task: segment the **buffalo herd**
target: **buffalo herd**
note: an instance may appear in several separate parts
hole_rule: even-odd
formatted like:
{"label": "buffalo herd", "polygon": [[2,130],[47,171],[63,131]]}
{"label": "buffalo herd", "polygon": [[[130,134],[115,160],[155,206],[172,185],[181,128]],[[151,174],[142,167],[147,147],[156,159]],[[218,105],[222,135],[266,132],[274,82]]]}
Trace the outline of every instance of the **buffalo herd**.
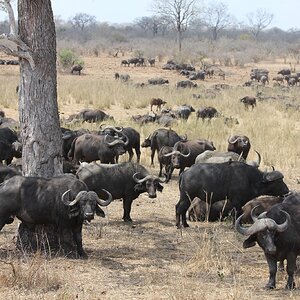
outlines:
{"label": "buffalo herd", "polygon": [[[175,176],[179,189],[178,202],[175,207],[176,228],[189,227],[188,221],[216,221],[231,217],[237,232],[248,237],[243,244],[244,248],[252,247],[257,243],[263,250],[269,266],[269,278],[267,289],[275,288],[276,282],[277,261],[287,260],[287,289],[295,288],[294,276],[297,256],[300,252],[300,193],[291,192],[284,181],[284,175],[278,170],[266,171],[260,170],[261,156],[257,150],[258,161],[247,160],[251,145],[249,137],[239,134],[234,134],[228,138],[226,151],[217,150],[212,141],[201,137],[189,139],[187,135],[181,135],[169,128],[160,128],[155,130],[141,142],[140,132],[131,127],[101,125],[99,130],[61,128],[63,144],[64,175],[49,179],[34,177],[25,177],[21,175],[22,163],[14,164],[22,155],[22,147],[17,133],[8,127],[0,128],[0,153],[1,161],[6,163],[0,167],[0,229],[13,222],[15,217],[27,224],[55,224],[59,230],[70,229],[80,257],[87,257],[82,245],[82,226],[93,219],[95,214],[104,218],[105,214],[101,207],[109,205],[114,199],[122,199],[123,207],[123,222],[132,222],[131,212],[133,200],[137,199],[144,192],[151,198],[157,198],[157,192],[163,192],[164,186],[171,180],[175,169],[179,169],[179,175]],[[203,121],[222,116],[215,108],[210,106],[202,107],[196,111],[194,107],[185,103],[172,110],[163,107],[167,102],[159,98],[151,98],[150,103],[150,112],[145,115],[136,115],[131,118],[141,125],[154,122],[165,125],[180,119],[185,122],[193,112]],[[189,64],[179,65],[170,60],[162,69],[176,70],[189,78],[176,84],[176,88],[193,88],[197,86],[193,81],[192,74],[202,81],[207,76],[212,77],[215,73],[214,68],[207,68],[200,74]],[[114,121],[113,117],[98,109],[85,109],[65,120],[65,125]],[[154,165],[155,152],[159,163],[159,173],[155,175],[140,164],[141,148],[150,148],[150,164]],[[268,71],[263,69],[253,69],[250,76],[252,81],[268,84]],[[121,61],[122,66],[144,66],[147,60],[139,57]],[[254,109],[256,105],[256,97],[246,96],[239,100],[245,107]],[[290,82],[294,75],[285,70],[281,70],[276,81],[280,82],[279,76]],[[161,78],[148,79],[150,85],[168,84],[168,80]],[[119,163],[119,157],[126,153],[130,154],[128,161]],[[116,73],[114,78],[125,81],[130,79],[123,74]],[[147,59],[150,66],[155,66],[155,59]],[[71,71],[80,73],[81,69],[74,66]],[[157,107],[160,115],[153,112],[153,106]],[[1,120],[5,116],[0,114]],[[244,225],[251,223],[250,227]]]}

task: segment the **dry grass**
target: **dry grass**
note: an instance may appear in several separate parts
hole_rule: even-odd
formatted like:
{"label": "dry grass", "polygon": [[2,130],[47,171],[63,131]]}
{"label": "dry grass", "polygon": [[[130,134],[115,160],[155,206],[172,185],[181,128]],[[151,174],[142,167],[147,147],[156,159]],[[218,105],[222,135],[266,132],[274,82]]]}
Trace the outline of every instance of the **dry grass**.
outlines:
{"label": "dry grass", "polygon": [[[83,230],[84,247],[89,255],[89,260],[76,260],[53,257],[49,260],[38,254],[31,257],[21,256],[13,251],[14,247],[15,224],[5,226],[0,235],[0,275],[0,299],[57,299],[61,300],[80,299],[217,299],[300,299],[299,289],[288,293],[285,289],[286,273],[278,273],[276,291],[267,291],[263,289],[268,277],[268,269],[262,252],[258,246],[246,250],[242,249],[242,237],[235,233],[230,223],[190,223],[190,229],[176,230],[174,224],[175,206],[179,197],[176,170],[174,179],[164,187],[164,191],[155,200],[147,198],[144,194],[134,201],[132,210],[133,224],[124,224],[121,219],[122,203],[115,201],[105,209],[106,219],[95,220]],[[58,75],[58,92],[61,117],[66,117],[86,107],[101,108],[115,117],[116,124],[136,127],[143,139],[160,126],[153,124],[141,127],[129,120],[132,115],[149,112],[149,100],[153,97],[159,97],[167,101],[167,106],[172,108],[183,103],[191,104],[197,109],[203,106],[213,106],[225,116],[238,117],[239,125],[225,126],[223,116],[208,122],[197,121],[194,114],[187,122],[180,122],[172,128],[180,134],[187,134],[189,138],[206,138],[213,141],[217,149],[225,151],[228,137],[238,133],[248,135],[252,144],[250,159],[255,159],[254,149],[262,154],[262,170],[273,166],[285,174],[285,180],[291,189],[300,189],[298,184],[300,165],[299,155],[300,125],[299,111],[285,109],[285,103],[300,104],[298,97],[299,86],[285,92],[280,88],[258,87],[264,95],[290,97],[285,100],[260,101],[254,111],[246,111],[238,100],[245,95],[256,95],[257,90],[239,86],[249,78],[250,69],[254,67],[268,68],[272,76],[284,65],[267,63],[240,69],[224,68],[228,75],[225,82],[234,88],[217,92],[216,98],[193,99],[192,93],[205,94],[205,90],[215,84],[224,82],[218,78],[210,79],[200,83],[196,90],[175,90],[175,82],[184,79],[175,72],[162,70],[159,64],[153,68],[120,67],[120,59],[103,55],[96,58],[86,58],[83,76],[72,76],[66,73]],[[10,117],[17,118],[17,96],[14,91],[18,81],[18,68],[14,66],[0,66],[1,82],[0,108]],[[147,82],[151,77],[162,77],[170,80],[170,86],[136,88],[133,83]],[[158,173],[157,167],[150,167],[150,149],[142,149],[142,163],[154,174]],[[128,73],[132,79],[128,84],[114,80],[114,72]],[[82,124],[89,129],[96,129],[100,124]],[[295,285],[300,286],[298,276]]]}

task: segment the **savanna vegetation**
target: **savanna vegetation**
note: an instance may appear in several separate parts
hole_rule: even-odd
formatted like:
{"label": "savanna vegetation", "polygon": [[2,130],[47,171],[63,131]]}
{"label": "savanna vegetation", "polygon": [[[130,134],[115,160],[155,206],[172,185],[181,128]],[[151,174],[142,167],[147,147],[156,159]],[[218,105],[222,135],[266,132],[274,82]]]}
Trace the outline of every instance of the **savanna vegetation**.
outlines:
{"label": "savanna vegetation", "polygon": [[[273,86],[272,78],[281,68],[290,67],[299,72],[299,32],[292,30],[288,32],[275,28],[260,33],[259,38],[254,40],[247,29],[228,28],[221,31],[216,40],[212,40],[209,31],[191,27],[184,35],[182,51],[179,55],[176,49],[174,33],[166,29],[155,34],[134,24],[127,25],[95,23],[93,19],[82,27],[57,19],[58,54],[68,49],[75,53],[77,59],[85,61],[82,76],[74,75],[60,65],[58,75],[58,102],[62,126],[76,128],[98,129],[100,124],[66,124],[65,119],[83,108],[99,108],[113,116],[117,125],[132,126],[140,132],[142,140],[160,126],[154,123],[141,126],[131,121],[131,115],[148,113],[150,98],[158,97],[167,101],[166,107],[172,108],[185,103],[190,104],[197,109],[204,106],[214,106],[223,115],[208,122],[197,121],[194,112],[187,122],[178,121],[172,128],[180,134],[187,134],[188,138],[205,138],[213,141],[218,150],[225,151],[228,137],[233,134],[244,134],[250,138],[252,146],[249,157],[255,159],[254,149],[262,154],[261,170],[270,170],[272,166],[281,171],[289,188],[299,191],[300,177],[299,145],[300,133],[299,87]],[[243,238],[233,229],[231,221],[211,223],[190,223],[191,228],[180,230],[175,228],[175,205],[179,199],[177,170],[175,176],[156,199],[150,199],[143,195],[134,201],[132,211],[133,224],[126,224],[121,220],[122,204],[116,200],[105,209],[106,219],[96,219],[83,229],[83,244],[89,256],[88,260],[76,260],[53,255],[49,257],[42,252],[31,255],[16,250],[15,236],[17,221],[4,227],[0,234],[0,298],[8,299],[230,299],[299,299],[299,290],[285,291],[286,272],[278,272],[277,290],[269,291],[263,289],[268,277],[268,268],[262,251],[258,246],[248,249],[242,249]],[[197,82],[199,87],[192,89],[175,89],[175,83],[184,78],[176,71],[161,70],[162,65],[170,58],[191,63],[199,70],[204,62],[218,64],[226,74],[225,81],[218,77]],[[0,107],[8,117],[18,119],[16,87],[19,80],[18,66],[0,65]],[[265,68],[269,70],[270,84],[266,86],[242,87],[248,79],[252,68]],[[155,67],[122,67],[120,61],[137,55],[157,58]],[[158,175],[158,163],[150,167],[150,149],[142,149],[141,163],[153,173]],[[136,87],[135,83],[146,83],[151,77],[161,77],[169,79],[169,85]],[[257,96],[257,106],[252,110],[246,110],[239,99],[247,95]],[[114,79],[114,72],[130,74],[130,82],[124,83]],[[239,124],[224,124],[225,117],[233,117],[238,119]],[[228,84],[228,89],[214,89],[215,84]],[[300,286],[299,274],[296,274],[296,287]],[[193,94],[203,95],[198,99],[194,98]]]}

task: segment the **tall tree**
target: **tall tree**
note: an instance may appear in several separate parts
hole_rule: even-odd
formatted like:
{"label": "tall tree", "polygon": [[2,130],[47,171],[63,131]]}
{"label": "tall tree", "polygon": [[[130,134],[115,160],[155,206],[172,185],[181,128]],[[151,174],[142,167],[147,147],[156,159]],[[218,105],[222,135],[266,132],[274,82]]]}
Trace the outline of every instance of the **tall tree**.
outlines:
{"label": "tall tree", "polygon": [[273,19],[273,14],[270,13],[264,9],[261,8],[256,10],[256,12],[249,13],[247,16],[249,29],[254,38],[257,40],[259,35],[263,30],[269,26]]}
{"label": "tall tree", "polygon": [[211,2],[208,7],[205,8],[203,14],[203,23],[208,27],[212,34],[212,38],[213,40],[217,40],[220,31],[224,29],[231,24],[234,18],[234,17],[229,14],[227,5],[221,2]]}
{"label": "tall tree", "polygon": [[182,45],[183,32],[185,32],[190,24],[197,15],[199,10],[197,4],[199,0],[153,0],[153,9],[155,13],[164,18],[170,19],[177,34],[178,49],[181,53]]}
{"label": "tall tree", "polygon": [[70,19],[70,21],[73,27],[78,28],[80,28],[81,31],[83,31],[85,27],[90,25],[96,22],[96,17],[85,13],[79,13]]}
{"label": "tall tree", "polygon": [[10,55],[19,57],[20,61],[19,115],[21,132],[21,138],[23,146],[22,160],[23,168],[23,174],[33,176],[51,177],[62,173],[62,142],[57,101],[57,82],[56,59],[56,35],[51,4],[51,0],[18,0],[18,33],[10,0],[1,0],[9,16],[10,26],[10,34],[0,35],[11,42],[12,46],[6,46],[2,45],[1,49]]}

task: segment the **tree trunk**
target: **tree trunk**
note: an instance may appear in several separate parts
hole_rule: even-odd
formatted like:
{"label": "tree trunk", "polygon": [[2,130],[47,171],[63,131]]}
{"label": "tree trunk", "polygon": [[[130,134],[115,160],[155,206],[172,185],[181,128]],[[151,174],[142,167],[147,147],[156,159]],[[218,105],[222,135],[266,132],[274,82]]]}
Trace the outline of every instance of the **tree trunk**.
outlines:
{"label": "tree trunk", "polygon": [[[35,67],[32,69],[27,60],[21,59],[20,66],[19,119],[20,117],[21,137],[23,146],[22,161],[23,175],[27,176],[52,177],[62,174],[62,140],[59,119],[57,100],[56,43],[56,36],[55,27],[51,5],[51,0],[19,0],[18,5],[18,12],[19,18],[18,22],[19,36],[30,48]],[[61,249],[65,255],[74,249],[72,245],[73,237],[71,230],[63,230],[55,225],[35,225],[23,223],[19,226],[17,246],[18,248],[36,251],[36,250],[48,248],[49,251]]]}
{"label": "tree trunk", "polygon": [[181,53],[182,47],[182,32],[180,28],[177,32],[177,36],[178,48],[179,53]]}
{"label": "tree trunk", "polygon": [[57,97],[56,58],[56,36],[52,10],[50,0],[19,0],[18,10],[19,20],[19,32],[20,38],[32,49],[32,56],[36,67],[32,70],[27,60],[21,59],[20,64],[20,82],[19,105],[19,114],[21,129],[21,136],[23,147],[22,163],[23,165],[23,175],[28,176],[32,176],[53,177],[51,176],[62,174],[62,141],[59,120]]}

